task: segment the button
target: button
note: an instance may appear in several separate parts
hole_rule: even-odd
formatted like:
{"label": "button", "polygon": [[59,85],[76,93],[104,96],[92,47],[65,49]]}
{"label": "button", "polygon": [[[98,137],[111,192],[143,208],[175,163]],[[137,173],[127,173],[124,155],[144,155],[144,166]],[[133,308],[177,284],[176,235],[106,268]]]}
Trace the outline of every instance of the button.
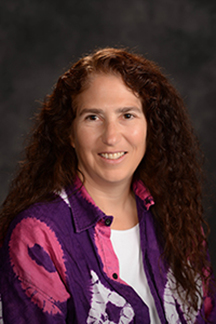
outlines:
{"label": "button", "polygon": [[111,219],[107,218],[106,217],[105,224],[106,226],[110,226],[111,224]]}
{"label": "button", "polygon": [[118,279],[118,275],[116,273],[112,273],[114,274],[112,275],[114,279]]}
{"label": "button", "polygon": [[150,204],[151,202],[148,197],[147,199],[146,197],[145,202],[146,204]]}

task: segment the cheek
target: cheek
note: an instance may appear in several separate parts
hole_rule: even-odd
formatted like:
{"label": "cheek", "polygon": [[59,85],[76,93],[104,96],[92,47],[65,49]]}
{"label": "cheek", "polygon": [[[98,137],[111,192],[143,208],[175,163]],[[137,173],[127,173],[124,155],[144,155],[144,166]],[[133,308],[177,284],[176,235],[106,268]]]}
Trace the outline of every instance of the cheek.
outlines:
{"label": "cheek", "polygon": [[146,146],[146,142],[147,132],[146,128],[140,127],[142,128],[137,128],[132,131],[134,132],[131,132],[131,138],[132,138],[135,145],[137,144],[138,145],[142,145],[144,147]]}
{"label": "cheek", "polygon": [[73,143],[72,145],[77,151],[84,152],[88,151],[93,148],[96,142],[95,137],[94,130],[85,129],[84,127],[80,129],[78,130],[80,131],[76,131],[75,135],[73,138],[72,143]]}
{"label": "cheek", "polygon": [[81,127],[79,125],[75,124],[74,127],[71,137],[71,145],[76,149],[80,149],[78,148],[82,145],[83,139],[83,135],[85,136],[84,132],[82,130],[81,132]]}

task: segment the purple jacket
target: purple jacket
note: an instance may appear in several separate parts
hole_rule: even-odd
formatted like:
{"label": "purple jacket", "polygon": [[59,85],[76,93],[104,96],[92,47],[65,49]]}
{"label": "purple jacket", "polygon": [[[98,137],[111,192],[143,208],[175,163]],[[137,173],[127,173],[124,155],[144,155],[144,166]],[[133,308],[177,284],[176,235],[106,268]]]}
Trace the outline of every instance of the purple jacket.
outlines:
{"label": "purple jacket", "polygon": [[[80,191],[73,187],[66,191],[70,202],[68,203],[58,196],[54,202],[35,204],[18,215],[11,225],[0,255],[2,261],[0,281],[0,291],[2,302],[4,324],[58,324],[68,323],[79,324],[101,323],[112,324],[122,323],[150,324],[148,308],[134,290],[119,278],[119,271],[118,260],[114,252],[110,239],[112,216],[105,215],[94,203],[83,187]],[[202,317],[205,309],[213,323],[216,323],[216,314],[215,299],[207,297],[204,304],[198,313],[192,314],[192,322],[187,317],[187,309],[172,290],[175,286],[175,279],[168,267],[159,261],[162,250],[157,238],[160,233],[150,208],[154,201],[140,181],[133,186],[136,197],[140,228],[141,244],[143,255],[143,263],[150,289],[162,324],[193,323],[205,323]],[[184,290],[181,294],[184,298]]]}

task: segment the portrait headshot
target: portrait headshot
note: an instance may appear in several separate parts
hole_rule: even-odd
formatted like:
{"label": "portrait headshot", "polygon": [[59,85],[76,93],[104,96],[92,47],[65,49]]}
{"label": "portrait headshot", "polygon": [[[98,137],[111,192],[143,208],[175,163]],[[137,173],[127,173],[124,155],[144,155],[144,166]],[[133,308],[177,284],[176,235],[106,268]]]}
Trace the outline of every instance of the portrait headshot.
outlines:
{"label": "portrait headshot", "polygon": [[0,244],[0,324],[90,324],[94,323],[119,324],[193,324],[216,323],[216,284],[215,280],[216,262],[215,179],[215,84],[216,42],[214,38],[216,6],[213,1],[155,1],[151,3],[139,0],[114,3],[103,1],[65,3],[60,1],[39,3],[35,0],[30,4],[22,0],[19,4],[13,0],[1,5],[3,16],[1,31],[3,36],[2,67],[1,173]]}

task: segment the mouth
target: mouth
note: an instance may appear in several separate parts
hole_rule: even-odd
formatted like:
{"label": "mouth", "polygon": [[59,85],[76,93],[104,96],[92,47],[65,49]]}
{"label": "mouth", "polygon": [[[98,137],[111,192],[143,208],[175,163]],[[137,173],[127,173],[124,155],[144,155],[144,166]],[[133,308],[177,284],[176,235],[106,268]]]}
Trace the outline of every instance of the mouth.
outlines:
{"label": "mouth", "polygon": [[106,159],[112,160],[116,160],[120,158],[128,152],[125,152],[121,151],[123,152],[108,153],[100,153],[99,155]]}

